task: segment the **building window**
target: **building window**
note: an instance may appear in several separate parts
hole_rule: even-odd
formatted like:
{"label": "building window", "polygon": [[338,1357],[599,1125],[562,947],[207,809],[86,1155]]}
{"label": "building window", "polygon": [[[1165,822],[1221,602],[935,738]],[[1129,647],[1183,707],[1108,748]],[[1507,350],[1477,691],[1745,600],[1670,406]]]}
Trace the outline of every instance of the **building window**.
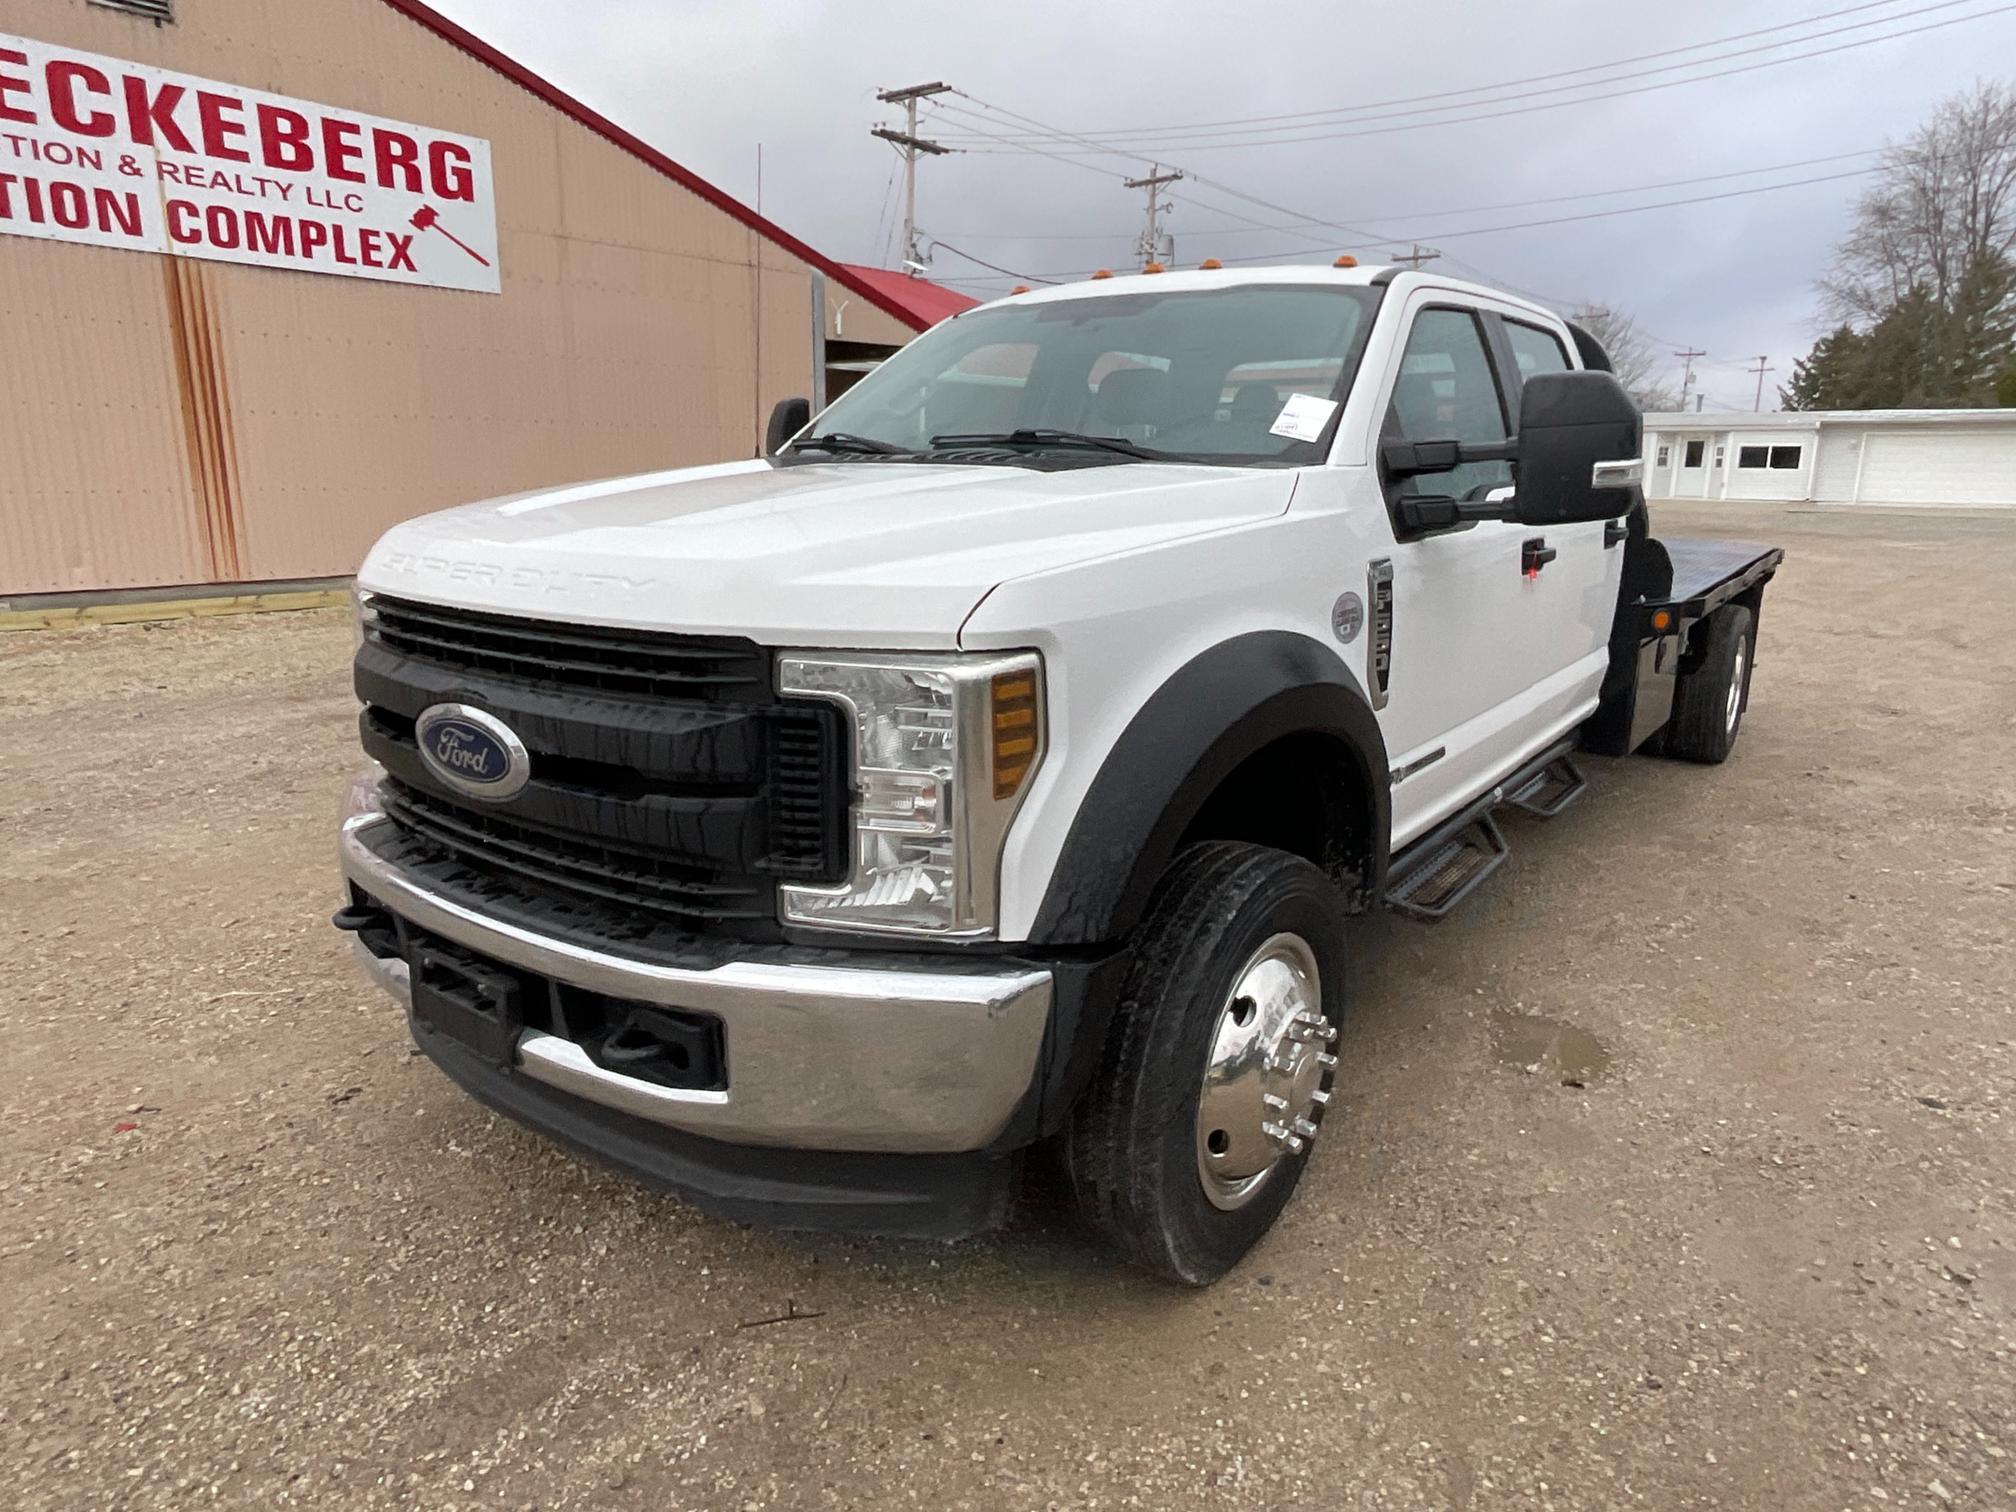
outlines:
{"label": "building window", "polygon": [[1667,445],[1661,444],[1657,449],[1655,465],[1660,468],[1665,468],[1669,465],[1670,449]]}
{"label": "building window", "polygon": [[1802,447],[1795,445],[1782,445],[1770,447],[1769,467],[1773,470],[1796,470],[1801,464]]}
{"label": "building window", "polygon": [[1738,449],[1738,469],[1762,469],[1767,467],[1770,448],[1763,446],[1744,446]]}
{"label": "building window", "polygon": [[1697,439],[1686,442],[1683,460],[1683,468],[1700,468],[1703,464],[1705,452],[1705,442]]}
{"label": "building window", "polygon": [[123,12],[154,21],[158,25],[174,21],[174,0],[89,0],[90,4],[97,7]]}
{"label": "building window", "polygon": [[1726,446],[1718,443],[1715,448],[1714,465],[1718,470],[1724,467],[1726,459]]}

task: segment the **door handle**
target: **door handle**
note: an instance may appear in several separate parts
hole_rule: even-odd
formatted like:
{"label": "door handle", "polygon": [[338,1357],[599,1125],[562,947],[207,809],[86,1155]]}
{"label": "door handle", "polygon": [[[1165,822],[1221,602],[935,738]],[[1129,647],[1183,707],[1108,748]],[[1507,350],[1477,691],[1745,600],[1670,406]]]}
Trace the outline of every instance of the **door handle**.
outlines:
{"label": "door handle", "polygon": [[1521,557],[1521,568],[1523,575],[1530,579],[1537,577],[1543,567],[1558,557],[1558,549],[1547,546],[1543,538],[1531,538],[1523,543]]}

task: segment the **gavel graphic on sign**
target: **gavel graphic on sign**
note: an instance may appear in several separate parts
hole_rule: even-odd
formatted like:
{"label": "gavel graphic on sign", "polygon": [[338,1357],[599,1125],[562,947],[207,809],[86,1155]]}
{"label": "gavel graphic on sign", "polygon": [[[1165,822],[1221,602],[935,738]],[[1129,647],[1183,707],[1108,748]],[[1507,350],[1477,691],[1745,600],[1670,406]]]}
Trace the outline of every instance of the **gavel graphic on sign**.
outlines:
{"label": "gavel graphic on sign", "polygon": [[419,231],[435,230],[459,247],[467,254],[485,267],[491,266],[489,260],[441,225],[438,211],[430,205],[424,205],[412,215],[410,223]]}

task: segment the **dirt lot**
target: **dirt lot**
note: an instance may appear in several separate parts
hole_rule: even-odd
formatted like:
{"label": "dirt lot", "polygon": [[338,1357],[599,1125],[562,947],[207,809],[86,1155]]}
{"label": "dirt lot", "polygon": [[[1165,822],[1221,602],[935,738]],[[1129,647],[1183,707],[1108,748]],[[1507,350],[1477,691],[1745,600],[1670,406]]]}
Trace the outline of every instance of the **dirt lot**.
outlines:
{"label": "dirt lot", "polygon": [[475,1107],[424,1061],[328,927],[336,792],[351,761],[347,620],[329,612],[0,638],[0,1026],[7,1044],[0,1093],[0,1503],[86,1509],[224,1504],[465,1507],[1985,1507],[2016,1504],[2016,640],[2009,627],[2016,517],[1665,506],[1661,529],[1762,534],[1792,553],[1767,602],[1751,720],[1729,766],[1592,761],[1596,793],[1550,825],[1508,822],[1516,860],[1462,916],[1432,931],[1385,917],[1359,931],[1364,970],[1334,1117],[1299,1198],[1262,1252],[1214,1292],[1185,1294],[1115,1269],[1039,1210],[993,1241],[946,1249],[843,1243],[732,1228],[587,1168]]}

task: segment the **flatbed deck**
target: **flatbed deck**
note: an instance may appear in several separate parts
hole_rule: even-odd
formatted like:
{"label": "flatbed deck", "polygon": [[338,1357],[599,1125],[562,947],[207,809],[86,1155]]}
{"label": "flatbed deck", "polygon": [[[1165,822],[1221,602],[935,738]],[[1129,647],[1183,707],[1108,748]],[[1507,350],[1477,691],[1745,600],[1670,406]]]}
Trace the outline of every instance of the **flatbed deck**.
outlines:
{"label": "flatbed deck", "polygon": [[1684,538],[1662,542],[1672,566],[1671,586],[1663,598],[1644,600],[1645,608],[1667,608],[1679,619],[1699,618],[1771,577],[1783,560],[1783,549],[1755,542],[1736,540]]}

